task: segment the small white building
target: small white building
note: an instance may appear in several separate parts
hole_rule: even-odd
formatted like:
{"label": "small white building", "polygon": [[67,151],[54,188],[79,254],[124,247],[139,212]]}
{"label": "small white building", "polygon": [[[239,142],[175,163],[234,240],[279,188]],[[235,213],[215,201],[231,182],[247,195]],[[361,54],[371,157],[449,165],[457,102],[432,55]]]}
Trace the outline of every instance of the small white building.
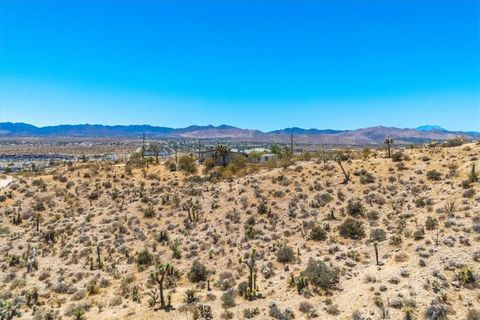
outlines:
{"label": "small white building", "polygon": [[262,154],[260,158],[260,162],[267,162],[272,160],[276,160],[278,159],[278,155],[277,154],[269,153],[264,153],[266,154]]}

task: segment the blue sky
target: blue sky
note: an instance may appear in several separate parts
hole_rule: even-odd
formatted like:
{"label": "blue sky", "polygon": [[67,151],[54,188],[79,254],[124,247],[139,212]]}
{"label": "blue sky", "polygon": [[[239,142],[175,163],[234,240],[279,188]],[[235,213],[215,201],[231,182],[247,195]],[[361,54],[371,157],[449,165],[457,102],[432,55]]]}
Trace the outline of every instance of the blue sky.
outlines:
{"label": "blue sky", "polygon": [[269,130],[292,126],[323,128],[348,129],[378,125],[412,127],[424,124],[437,124],[453,130],[480,130],[480,1],[294,1],[175,1],[23,1],[1,0],[0,5],[0,121],[16,121],[42,125],[68,123],[147,124],[176,127],[211,124],[228,124],[242,127]]}

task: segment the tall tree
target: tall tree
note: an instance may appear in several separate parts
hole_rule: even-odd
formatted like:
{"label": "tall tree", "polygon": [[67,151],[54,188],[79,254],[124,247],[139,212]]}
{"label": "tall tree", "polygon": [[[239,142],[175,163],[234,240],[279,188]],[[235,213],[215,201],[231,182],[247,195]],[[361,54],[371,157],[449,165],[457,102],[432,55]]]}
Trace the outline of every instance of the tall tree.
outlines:
{"label": "tall tree", "polygon": [[226,158],[229,153],[231,149],[226,145],[221,144],[216,147],[216,151],[222,158],[222,160],[223,166],[226,166]]}

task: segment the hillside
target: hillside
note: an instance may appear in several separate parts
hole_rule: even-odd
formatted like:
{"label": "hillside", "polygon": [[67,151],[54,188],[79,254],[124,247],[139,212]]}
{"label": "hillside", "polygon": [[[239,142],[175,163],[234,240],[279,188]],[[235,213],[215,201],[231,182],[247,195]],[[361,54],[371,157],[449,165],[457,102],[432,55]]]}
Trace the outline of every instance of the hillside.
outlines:
{"label": "hillside", "polygon": [[[480,268],[480,182],[467,182],[474,163],[479,168],[479,143],[452,148],[427,147],[403,150],[396,162],[386,158],[382,149],[362,156],[355,154],[341,164],[352,176],[347,184],[337,163],[318,160],[300,161],[286,168],[264,169],[244,176],[213,182],[188,178],[181,172],[169,172],[163,164],[151,165],[145,171],[107,162],[60,165],[45,173],[16,175],[0,196],[0,264],[2,268],[0,299],[17,307],[22,319],[169,319],[192,319],[195,308],[211,308],[213,318],[296,319],[384,319],[387,313],[390,319],[402,319],[408,312],[420,319],[467,319],[467,314],[479,314],[480,297],[478,287]],[[164,301],[171,301],[171,310],[159,309],[158,286],[149,275],[157,269],[154,262],[171,264],[175,271],[166,273]],[[248,300],[248,265],[253,252],[256,289]],[[375,246],[378,250],[378,265],[375,256]]]}

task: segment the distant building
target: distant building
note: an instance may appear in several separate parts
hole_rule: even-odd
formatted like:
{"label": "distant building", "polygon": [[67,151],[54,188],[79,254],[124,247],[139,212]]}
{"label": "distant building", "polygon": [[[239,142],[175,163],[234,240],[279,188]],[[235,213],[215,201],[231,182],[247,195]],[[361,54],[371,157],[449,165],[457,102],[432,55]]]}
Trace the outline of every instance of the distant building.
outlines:
{"label": "distant building", "polygon": [[269,153],[265,153],[267,154],[262,154],[260,158],[260,162],[267,162],[272,160],[276,160],[278,159],[278,155],[277,154]]}
{"label": "distant building", "polygon": [[261,163],[269,161],[278,159],[278,155],[276,154],[271,153],[271,150],[264,148],[251,148],[253,149],[248,149],[244,151],[246,155],[249,162],[256,163]]}
{"label": "distant building", "polygon": [[[216,165],[223,165],[223,159],[222,155],[218,153],[219,152],[215,149],[209,149],[211,150],[207,150],[198,152],[198,159],[199,163],[203,163],[205,161],[209,159],[213,159],[214,160]],[[235,149],[231,149],[225,157],[225,164],[229,164],[234,158],[239,157],[247,157],[246,154]]]}

